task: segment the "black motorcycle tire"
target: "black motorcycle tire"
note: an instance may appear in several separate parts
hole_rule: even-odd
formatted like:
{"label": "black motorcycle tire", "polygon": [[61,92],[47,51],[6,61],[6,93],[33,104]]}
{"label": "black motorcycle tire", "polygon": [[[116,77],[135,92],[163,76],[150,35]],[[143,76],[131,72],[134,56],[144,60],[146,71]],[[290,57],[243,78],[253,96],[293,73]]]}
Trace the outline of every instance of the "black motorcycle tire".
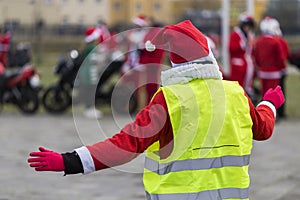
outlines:
{"label": "black motorcycle tire", "polygon": [[42,99],[42,103],[46,111],[53,114],[57,114],[65,112],[71,105],[72,101],[72,99],[68,91],[62,88],[59,88],[58,90],[57,86],[50,86],[44,93]]}
{"label": "black motorcycle tire", "polygon": [[128,86],[124,85],[120,85],[116,87],[115,87],[113,93],[114,91],[114,94],[111,100],[111,105],[113,110],[120,114],[125,114],[130,113],[128,114],[133,114],[136,112],[138,105],[138,101],[137,97],[136,92],[133,92]]}
{"label": "black motorcycle tire", "polygon": [[21,89],[20,87],[20,92],[21,96],[20,97],[17,101],[17,105],[20,110],[25,114],[32,114],[36,113],[39,107],[39,100],[38,91],[33,89],[29,87],[22,87]]}

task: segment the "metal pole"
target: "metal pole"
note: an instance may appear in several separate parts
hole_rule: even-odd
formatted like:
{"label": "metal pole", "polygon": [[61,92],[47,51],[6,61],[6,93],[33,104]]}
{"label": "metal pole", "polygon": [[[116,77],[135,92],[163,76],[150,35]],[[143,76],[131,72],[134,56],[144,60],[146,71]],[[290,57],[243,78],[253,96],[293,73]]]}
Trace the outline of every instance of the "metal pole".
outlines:
{"label": "metal pole", "polygon": [[254,16],[254,0],[247,0],[247,13],[253,16]]}
{"label": "metal pole", "polygon": [[229,31],[229,22],[230,4],[230,0],[223,0],[222,7],[222,32],[221,30],[222,36],[222,67],[225,74],[226,75],[230,74],[229,73],[229,58],[228,49]]}

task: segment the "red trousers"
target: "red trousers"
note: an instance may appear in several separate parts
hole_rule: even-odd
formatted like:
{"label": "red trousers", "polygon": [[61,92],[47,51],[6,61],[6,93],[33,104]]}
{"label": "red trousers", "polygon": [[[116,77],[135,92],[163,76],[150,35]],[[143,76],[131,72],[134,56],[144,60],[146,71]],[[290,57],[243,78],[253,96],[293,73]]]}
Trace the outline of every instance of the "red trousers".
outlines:
{"label": "red trousers", "polygon": [[273,89],[278,85],[280,84],[280,79],[261,79],[261,92],[262,96],[265,94],[268,89],[273,88]]}

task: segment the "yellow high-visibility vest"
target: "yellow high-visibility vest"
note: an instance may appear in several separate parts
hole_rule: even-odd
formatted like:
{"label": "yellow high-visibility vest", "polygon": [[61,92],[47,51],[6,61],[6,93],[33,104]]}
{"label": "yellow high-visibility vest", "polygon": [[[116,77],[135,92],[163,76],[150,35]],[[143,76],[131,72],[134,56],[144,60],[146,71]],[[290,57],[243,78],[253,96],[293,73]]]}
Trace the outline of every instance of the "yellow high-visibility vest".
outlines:
{"label": "yellow high-visibility vest", "polygon": [[162,87],[158,90],[163,92],[167,105],[173,132],[173,150],[169,157],[162,159],[159,156],[160,146],[158,141],[147,149],[146,156],[143,180],[148,200],[172,200],[203,199],[208,200],[231,199],[248,199],[248,193],[250,182],[248,171],[249,162],[252,146],[252,123],[248,101],[244,94],[243,89],[235,82],[212,79],[197,79],[185,84],[178,84]]}

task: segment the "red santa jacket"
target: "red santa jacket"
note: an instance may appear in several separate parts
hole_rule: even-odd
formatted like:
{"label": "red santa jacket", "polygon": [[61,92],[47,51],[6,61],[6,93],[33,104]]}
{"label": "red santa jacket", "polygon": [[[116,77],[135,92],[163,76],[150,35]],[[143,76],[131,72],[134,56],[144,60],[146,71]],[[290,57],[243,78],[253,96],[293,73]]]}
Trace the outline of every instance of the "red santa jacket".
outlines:
{"label": "red santa jacket", "polygon": [[252,81],[254,74],[254,67],[251,56],[252,52],[252,43],[253,37],[250,33],[247,38],[239,27],[235,27],[233,31],[232,31],[230,35],[229,46],[229,50],[230,62],[231,70],[229,79],[234,81],[238,81],[241,86],[245,89],[247,90],[252,88]]}
{"label": "red santa jacket", "polygon": [[253,57],[255,61],[258,71],[258,77],[264,79],[280,79],[282,74],[282,69],[283,71],[286,67],[286,63],[285,63],[287,56],[287,51],[284,47],[279,40],[279,37],[270,35],[263,35],[259,37],[258,37],[256,41],[254,46]]}
{"label": "red santa jacket", "polygon": [[284,38],[280,36],[277,36],[277,38],[279,41],[281,45],[283,53],[285,60],[285,67],[282,71],[282,72],[284,75],[287,71],[287,62],[286,62],[288,59],[289,53],[290,55],[290,50],[288,44]]}
{"label": "red santa jacket", "polygon": [[140,51],[143,49],[144,45],[144,39],[147,32],[147,30],[145,29],[133,29],[135,30],[128,31],[127,34],[127,39],[126,44],[128,49],[127,50],[128,52],[126,56],[126,60],[125,67],[126,65],[132,69],[133,68],[138,68],[140,63]]}
{"label": "red santa jacket", "polygon": [[275,37],[278,39],[281,45],[283,53],[285,58],[287,59],[289,54],[289,47],[286,41],[283,37],[279,36]]}
{"label": "red santa jacket", "polygon": [[4,67],[7,65],[7,58],[10,45],[11,35],[10,33],[7,33],[3,35],[0,35],[0,63],[2,63]]}

